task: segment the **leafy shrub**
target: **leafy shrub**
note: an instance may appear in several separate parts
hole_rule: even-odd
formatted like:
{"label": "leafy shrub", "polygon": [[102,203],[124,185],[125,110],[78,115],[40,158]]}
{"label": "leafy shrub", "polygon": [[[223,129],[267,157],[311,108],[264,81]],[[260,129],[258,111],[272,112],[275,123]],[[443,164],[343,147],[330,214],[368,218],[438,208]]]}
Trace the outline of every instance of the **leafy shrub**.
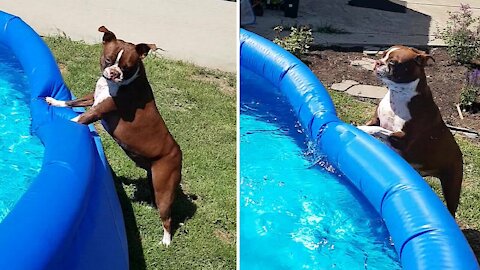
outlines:
{"label": "leafy shrub", "polygon": [[437,29],[437,36],[443,39],[447,45],[447,50],[450,56],[456,61],[462,63],[469,63],[480,55],[480,18],[473,16],[470,6],[462,4],[459,11],[453,12],[448,11],[449,18],[444,29],[442,30]]}
{"label": "leafy shrub", "polygon": [[467,74],[466,83],[465,85],[462,89],[460,97],[460,103],[461,107],[468,111],[472,106],[473,104],[477,102],[477,98],[480,93],[480,70],[478,69],[474,69],[474,70],[468,73]]}
{"label": "leafy shrub", "polygon": [[307,53],[309,48],[313,41],[312,31],[310,27],[306,26],[295,27],[291,27],[291,33],[287,36],[281,37],[281,33],[283,30],[283,26],[278,26],[273,29],[276,33],[276,38],[272,41],[277,44],[293,54],[297,57],[300,58]]}

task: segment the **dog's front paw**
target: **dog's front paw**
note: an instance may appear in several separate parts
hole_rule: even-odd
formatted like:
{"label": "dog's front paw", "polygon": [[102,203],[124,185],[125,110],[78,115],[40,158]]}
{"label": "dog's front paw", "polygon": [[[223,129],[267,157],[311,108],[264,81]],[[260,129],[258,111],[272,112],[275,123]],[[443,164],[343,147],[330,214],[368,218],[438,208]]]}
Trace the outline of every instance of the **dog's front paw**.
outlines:
{"label": "dog's front paw", "polygon": [[355,127],[363,131],[368,134],[371,134],[372,132],[372,126],[357,126]]}
{"label": "dog's front paw", "polygon": [[78,122],[78,121],[80,117],[80,115],[79,115],[71,119],[69,120],[73,122]]}
{"label": "dog's front paw", "polygon": [[407,146],[405,139],[404,140],[405,133],[401,132],[396,132],[389,136],[388,141],[393,148],[400,150],[404,150]]}
{"label": "dog's front paw", "polygon": [[377,138],[383,140],[387,139],[393,132],[389,130],[387,130],[381,127],[377,126],[357,126],[357,128],[372,136]]}
{"label": "dog's front paw", "polygon": [[64,101],[57,100],[51,97],[46,97],[45,100],[49,105],[57,107],[67,107],[66,102]]}

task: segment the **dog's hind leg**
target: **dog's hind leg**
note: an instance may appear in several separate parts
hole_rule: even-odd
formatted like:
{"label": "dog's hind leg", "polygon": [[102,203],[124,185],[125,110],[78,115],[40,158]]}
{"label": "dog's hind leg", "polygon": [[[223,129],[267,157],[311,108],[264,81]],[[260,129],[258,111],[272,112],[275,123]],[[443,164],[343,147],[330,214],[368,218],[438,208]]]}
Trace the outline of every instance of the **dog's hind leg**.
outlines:
{"label": "dog's hind leg", "polygon": [[460,162],[454,165],[452,169],[449,170],[442,173],[439,177],[442,187],[442,191],[449,211],[454,218],[459,202],[460,195],[461,191],[461,187],[463,176],[463,163],[461,159]]}
{"label": "dog's hind leg", "polygon": [[155,193],[153,185],[152,172],[151,168],[150,168],[146,170],[147,172],[147,183],[149,190],[150,194],[150,198],[149,203],[151,206],[151,207],[156,208],[155,195]]}
{"label": "dog's hind leg", "polygon": [[156,161],[152,165],[152,178],[155,195],[155,200],[163,225],[164,233],[162,241],[164,245],[169,246],[172,238],[172,219],[171,215],[172,207],[175,197],[176,188],[180,184],[181,178],[181,165],[182,157],[180,149],[177,145],[173,151],[169,154]]}

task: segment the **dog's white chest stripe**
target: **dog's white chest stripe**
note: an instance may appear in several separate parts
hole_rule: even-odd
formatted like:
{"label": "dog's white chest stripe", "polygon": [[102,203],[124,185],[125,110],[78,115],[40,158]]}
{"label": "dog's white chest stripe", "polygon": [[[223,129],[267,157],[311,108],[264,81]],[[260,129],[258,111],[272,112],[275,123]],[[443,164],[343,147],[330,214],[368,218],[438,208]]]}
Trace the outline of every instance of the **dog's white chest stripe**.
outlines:
{"label": "dog's white chest stripe", "polygon": [[385,81],[389,89],[389,91],[379,104],[377,113],[380,121],[380,126],[386,129],[394,132],[401,131],[405,123],[411,119],[411,115],[407,105],[415,95],[419,94],[415,91],[419,81],[418,79],[410,83],[400,84],[389,81]]}
{"label": "dog's white chest stripe", "polygon": [[97,82],[96,85],[94,96],[94,102],[93,107],[97,105],[106,99],[110,97],[112,97],[116,96],[118,91],[119,87],[118,85],[108,80],[102,76],[101,76]]}

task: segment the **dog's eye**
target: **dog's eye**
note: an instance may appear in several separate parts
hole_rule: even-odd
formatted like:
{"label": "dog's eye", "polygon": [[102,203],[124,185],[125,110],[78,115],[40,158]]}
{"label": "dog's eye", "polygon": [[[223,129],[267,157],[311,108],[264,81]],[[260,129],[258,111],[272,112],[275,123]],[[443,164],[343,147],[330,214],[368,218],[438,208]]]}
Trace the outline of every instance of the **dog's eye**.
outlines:
{"label": "dog's eye", "polygon": [[394,66],[398,64],[396,61],[389,61],[387,64],[390,66]]}
{"label": "dog's eye", "polygon": [[105,61],[106,64],[110,64],[113,62],[111,60],[106,58]]}

